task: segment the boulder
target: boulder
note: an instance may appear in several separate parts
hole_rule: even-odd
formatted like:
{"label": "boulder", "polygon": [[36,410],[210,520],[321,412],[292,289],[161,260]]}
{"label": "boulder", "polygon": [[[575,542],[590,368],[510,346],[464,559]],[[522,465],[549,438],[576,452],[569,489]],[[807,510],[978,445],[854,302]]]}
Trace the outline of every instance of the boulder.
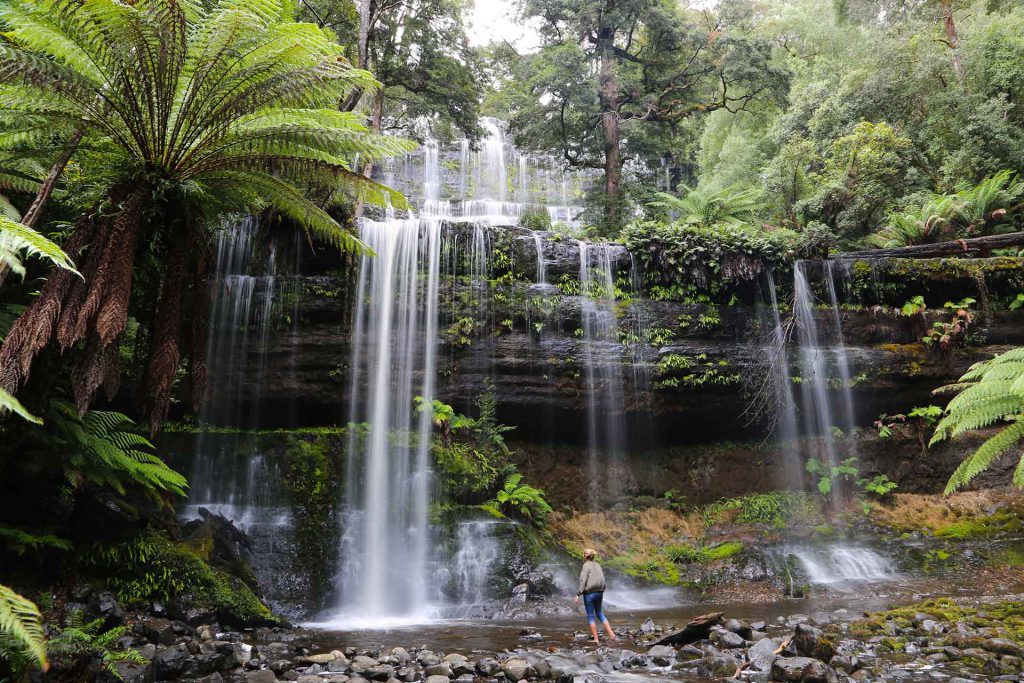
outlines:
{"label": "boulder", "polygon": [[502,671],[502,667],[497,660],[490,658],[483,658],[476,663],[476,672],[482,676],[494,676]]}
{"label": "boulder", "polygon": [[425,683],[450,683],[449,677],[445,676],[437,675],[427,676]]}
{"label": "boulder", "polygon": [[676,655],[676,651],[671,647],[663,645],[657,645],[650,648],[647,653],[653,663],[658,666],[669,666]]}
{"label": "boulder", "polygon": [[718,652],[712,652],[700,660],[697,667],[697,671],[699,675],[709,678],[715,678],[732,677],[740,666],[741,664],[738,659],[730,654]]}
{"label": "boulder", "polygon": [[519,657],[513,657],[502,663],[501,668],[508,680],[516,683],[521,680],[529,677],[533,672],[532,668],[527,660]]}
{"label": "boulder", "polygon": [[765,638],[756,642],[748,651],[747,655],[749,663],[748,670],[756,672],[770,672],[773,662],[779,656],[774,653],[779,645],[775,640],[769,638]]}
{"label": "boulder", "polygon": [[153,668],[155,680],[162,681],[180,678],[184,670],[190,659],[188,652],[183,645],[179,645],[158,650],[153,660]]}
{"label": "boulder", "polygon": [[837,679],[835,672],[821,661],[808,657],[779,657],[773,663],[771,669],[771,677],[772,681],[800,683],[834,683]]}
{"label": "boulder", "polygon": [[246,672],[244,678],[245,683],[277,683],[278,680],[274,673],[268,669],[262,669],[262,670]]}
{"label": "boulder", "polygon": [[722,624],[723,612],[715,612],[695,617],[683,628],[667,635],[654,642],[653,645],[677,645],[688,644],[708,638],[712,628]]}
{"label": "boulder", "polygon": [[723,648],[730,649],[741,648],[745,646],[746,642],[743,637],[734,632],[723,629],[716,629],[711,634],[711,640]]}
{"label": "boulder", "polygon": [[443,661],[436,664],[433,664],[425,667],[425,673],[428,677],[433,676],[443,676],[447,678],[452,678],[453,674],[452,667],[450,663],[446,661]]}

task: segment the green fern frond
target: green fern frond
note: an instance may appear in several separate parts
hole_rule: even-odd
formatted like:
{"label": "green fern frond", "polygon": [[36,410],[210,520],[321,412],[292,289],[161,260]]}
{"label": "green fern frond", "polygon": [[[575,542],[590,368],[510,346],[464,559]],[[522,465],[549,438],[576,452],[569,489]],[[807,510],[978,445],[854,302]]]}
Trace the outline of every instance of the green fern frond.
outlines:
{"label": "green fern frond", "polygon": [[0,388],[0,414],[9,411],[13,412],[28,421],[38,424],[43,424],[43,420],[31,414],[13,395]]}
{"label": "green fern frond", "polygon": [[4,264],[13,272],[20,275],[24,275],[25,270],[19,253],[23,252],[49,260],[57,266],[77,273],[72,262],[59,246],[41,234],[29,227],[6,218],[0,216],[0,263]]}
{"label": "green fern frond", "polygon": [[1017,445],[1020,440],[1024,438],[1024,420],[1018,420],[989,439],[973,454],[963,461],[950,478],[945,489],[947,495],[967,485],[979,474],[990,467],[994,461]]}
{"label": "green fern frond", "polygon": [[0,632],[6,633],[30,653],[37,664],[45,671],[48,667],[46,640],[41,614],[34,603],[18,594],[7,586],[0,584]]}

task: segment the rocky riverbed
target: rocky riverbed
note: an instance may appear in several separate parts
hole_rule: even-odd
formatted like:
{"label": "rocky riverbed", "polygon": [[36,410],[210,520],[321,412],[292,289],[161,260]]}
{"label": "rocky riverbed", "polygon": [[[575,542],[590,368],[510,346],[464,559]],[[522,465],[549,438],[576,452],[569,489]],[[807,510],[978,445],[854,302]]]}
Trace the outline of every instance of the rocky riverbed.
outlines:
{"label": "rocky riverbed", "polygon": [[617,630],[619,641],[595,647],[584,632],[550,634],[534,628],[520,628],[515,642],[492,650],[472,646],[440,648],[423,644],[382,645],[390,636],[386,631],[352,644],[333,643],[337,635],[303,628],[264,628],[223,632],[216,623],[194,624],[151,615],[126,617],[130,628],[119,645],[139,651],[143,661],[117,664],[117,672],[128,682],[165,681],[264,683],[295,681],[302,683],[451,683],[543,681],[599,683],[640,680],[790,682],[908,681],[1019,681],[1024,660],[1024,603],[1015,595],[999,598],[937,599],[879,612],[859,612],[853,606],[819,612],[781,614],[765,619],[738,619],[720,611],[700,615],[683,624],[660,624],[651,619],[623,623]]}

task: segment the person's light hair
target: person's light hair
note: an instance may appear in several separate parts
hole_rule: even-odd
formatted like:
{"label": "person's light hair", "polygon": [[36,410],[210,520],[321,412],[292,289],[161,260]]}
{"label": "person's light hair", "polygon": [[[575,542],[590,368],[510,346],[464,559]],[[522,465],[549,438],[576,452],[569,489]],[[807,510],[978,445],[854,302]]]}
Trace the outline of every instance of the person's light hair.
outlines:
{"label": "person's light hair", "polygon": [[583,555],[584,559],[594,559],[596,556],[596,549],[588,548],[584,550]]}

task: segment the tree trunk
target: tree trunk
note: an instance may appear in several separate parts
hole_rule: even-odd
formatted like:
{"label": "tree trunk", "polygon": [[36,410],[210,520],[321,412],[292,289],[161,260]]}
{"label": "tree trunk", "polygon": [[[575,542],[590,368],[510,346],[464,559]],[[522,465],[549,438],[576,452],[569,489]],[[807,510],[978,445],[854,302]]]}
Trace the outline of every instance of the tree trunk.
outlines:
{"label": "tree trunk", "polygon": [[[21,220],[22,224],[34,229],[46,203],[51,195],[61,174],[83,138],[86,129],[84,125],[76,129],[65,145],[61,153],[55,161],[39,189],[33,202]],[[0,287],[2,287],[10,271],[6,264],[0,264]]]}
{"label": "tree trunk", "polygon": [[947,39],[947,43],[951,51],[951,57],[952,67],[958,81],[961,86],[965,85],[966,78],[964,69],[959,54],[959,40],[958,31],[955,22],[953,6],[953,0],[939,0],[941,8],[944,27]]}
{"label": "tree trunk", "polygon": [[[384,103],[384,93],[382,88],[375,93],[372,104],[371,121],[371,131],[375,134],[380,134],[382,130],[382,122]],[[367,179],[371,178],[374,168],[372,161],[367,161],[363,167],[363,174]],[[357,218],[362,217],[364,209],[364,199],[360,196],[357,200],[355,214]]]}
{"label": "tree trunk", "polygon": [[[359,31],[357,49],[357,67],[361,69],[367,69],[369,64],[369,45],[371,34],[371,21],[373,9],[373,0],[357,0],[359,11]],[[363,94],[362,88],[355,88],[341,107],[345,111],[353,111],[358,104]]]}
{"label": "tree trunk", "polygon": [[842,253],[832,257],[833,260],[882,258],[890,257],[901,258],[929,258],[947,256],[987,256],[990,250],[1024,246],[1024,232],[1004,234],[950,241],[933,244],[883,249],[866,250]]}
{"label": "tree trunk", "polygon": [[598,48],[600,55],[600,68],[599,87],[604,145],[605,199],[605,219],[609,227],[617,227],[620,216],[621,172],[621,138],[618,115],[619,97],[619,83],[617,78],[614,51],[614,31],[606,28],[601,31],[598,42]]}

